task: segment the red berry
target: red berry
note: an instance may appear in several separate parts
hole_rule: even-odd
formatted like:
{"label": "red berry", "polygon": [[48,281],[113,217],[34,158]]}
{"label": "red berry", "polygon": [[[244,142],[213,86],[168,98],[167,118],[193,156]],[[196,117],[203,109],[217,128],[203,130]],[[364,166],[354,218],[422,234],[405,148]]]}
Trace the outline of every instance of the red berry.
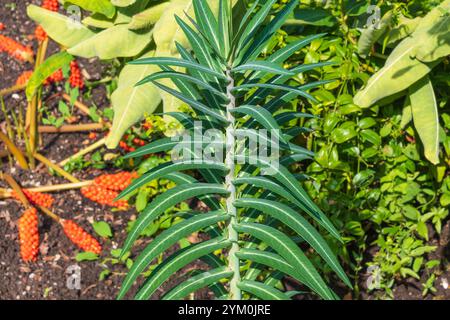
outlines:
{"label": "red berry", "polygon": [[32,261],[32,262],[36,261],[39,251],[39,243],[38,220],[38,214],[36,208],[31,208],[26,210],[20,219],[18,224],[19,230],[20,251],[23,261],[28,262]]}

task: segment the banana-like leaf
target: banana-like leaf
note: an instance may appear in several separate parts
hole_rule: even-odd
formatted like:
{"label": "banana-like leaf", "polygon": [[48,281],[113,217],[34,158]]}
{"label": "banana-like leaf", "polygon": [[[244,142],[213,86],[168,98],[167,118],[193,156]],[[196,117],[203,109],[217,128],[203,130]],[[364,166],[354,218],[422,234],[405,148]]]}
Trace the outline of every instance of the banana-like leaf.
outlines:
{"label": "banana-like leaf", "polygon": [[290,300],[290,298],[284,293],[266,284],[260,283],[260,282],[244,280],[237,285],[242,290],[252,294],[260,299],[265,300]]}
{"label": "banana-like leaf", "polygon": [[391,25],[394,15],[392,9],[383,16],[379,23],[378,28],[372,25],[365,28],[361,33],[361,35],[358,41],[358,53],[361,57],[366,58],[373,46],[389,27]]}
{"label": "banana-like leaf", "polygon": [[148,28],[158,22],[165,11],[170,4],[167,2],[163,2],[162,4],[156,5],[136,14],[132,17],[131,21],[127,27],[131,30],[138,30]]}
{"label": "banana-like leaf", "polygon": [[439,162],[439,119],[438,108],[436,99],[432,84],[429,78],[425,77],[410,87],[409,95],[411,106],[412,115],[415,127],[418,133],[424,147],[425,156],[432,164],[437,165]]}
{"label": "banana-like leaf", "polygon": [[192,245],[177,252],[167,259],[162,262],[152,273],[145,282],[135,297],[138,300],[144,300],[149,298],[155,291],[158,288],[171,276],[184,267],[195,260],[221,249],[229,247],[232,243],[222,238],[218,238]]}
{"label": "banana-like leaf", "polygon": [[156,237],[142,252],[135,261],[124,281],[118,296],[119,300],[123,297],[140,274],[158,255],[175,244],[180,240],[193,233],[207,226],[229,219],[230,217],[220,211],[218,212],[212,212],[198,215],[183,221],[177,224],[170,229],[166,230]]}
{"label": "banana-like leaf", "polygon": [[[149,74],[158,70],[156,66],[152,65],[142,66],[126,65],[122,70],[119,76],[118,87],[113,93],[111,97],[112,105],[114,112],[113,126],[107,139],[106,146],[111,149],[116,148],[125,132],[135,123],[142,119],[144,115],[153,113],[161,102],[161,97],[158,89],[151,84],[146,84],[136,87],[135,84]],[[151,52],[145,56],[151,56],[155,53]]]}
{"label": "banana-like leaf", "polygon": [[37,90],[45,81],[49,77],[55,72],[63,67],[68,65],[73,60],[73,56],[64,51],[53,55],[47,59],[35,69],[27,84],[26,91],[27,100],[30,102],[35,95]]}
{"label": "banana-like leaf", "polygon": [[450,34],[449,27],[449,16],[442,13],[450,9],[450,0],[445,0],[442,4],[434,9],[421,20],[414,33],[409,37],[403,40],[393,51],[387,60],[385,66],[369,79],[368,83],[362,90],[358,92],[354,98],[354,103],[363,108],[368,108],[382,99],[401,92],[407,89],[412,85],[425,76],[441,61],[438,59],[444,56],[450,54],[450,43],[448,39]]}
{"label": "banana-like leaf", "polygon": [[132,5],[137,2],[135,1],[137,0],[111,0],[111,2],[114,6],[121,7],[127,7]]}
{"label": "banana-like leaf", "polygon": [[40,7],[35,5],[29,5],[27,8],[27,13],[30,18],[43,27],[45,31],[53,40],[62,45],[69,48],[89,39],[95,36],[95,33],[76,20],[63,15]]}
{"label": "banana-like leaf", "polygon": [[111,18],[115,15],[116,11],[116,10],[113,4],[108,0],[94,0],[96,1],[88,0],[65,0],[63,4],[71,4],[76,5],[80,7],[85,10],[97,13],[99,13],[109,18]]}
{"label": "banana-like leaf", "polygon": [[137,32],[129,30],[127,25],[116,25],[98,33],[94,36],[71,47],[68,52],[73,55],[88,58],[97,57],[104,60],[120,57],[133,57],[141,53],[151,41],[151,31],[143,31]]}

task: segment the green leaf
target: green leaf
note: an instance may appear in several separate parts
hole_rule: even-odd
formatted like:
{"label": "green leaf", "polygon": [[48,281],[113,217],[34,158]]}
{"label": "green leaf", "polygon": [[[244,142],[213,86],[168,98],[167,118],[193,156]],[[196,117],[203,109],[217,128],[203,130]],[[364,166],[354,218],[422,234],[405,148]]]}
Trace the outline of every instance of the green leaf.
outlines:
{"label": "green leaf", "polygon": [[73,56],[64,51],[53,55],[47,59],[35,69],[27,84],[26,91],[27,100],[31,101],[38,89],[44,82],[45,80],[55,72],[65,66],[69,65],[72,60],[73,60]]}
{"label": "green leaf", "polygon": [[162,262],[152,273],[148,278],[140,289],[135,298],[138,300],[144,300],[149,298],[169,277],[174,275],[182,268],[194,261],[217,250],[223,249],[228,247],[232,244],[222,238],[218,238],[192,245],[188,247],[178,251]]}
{"label": "green leaf", "polygon": [[111,2],[114,6],[121,7],[127,7],[132,5],[137,1],[135,0],[111,0]]}
{"label": "green leaf", "polygon": [[104,222],[105,221],[102,221],[98,222],[94,222],[93,225],[94,231],[100,236],[104,238],[111,238],[112,236],[112,231],[108,223]]}
{"label": "green leaf", "polygon": [[134,57],[143,51],[151,41],[151,32],[138,32],[130,31],[126,25],[116,25],[103,31],[102,31],[84,41],[78,43],[71,47],[68,52],[73,55],[88,58],[97,57],[104,60],[120,57]]}
{"label": "green leaf", "polygon": [[97,254],[90,252],[81,252],[76,255],[75,259],[77,262],[88,261],[94,261],[99,259],[99,257]]}
{"label": "green leaf", "polygon": [[300,8],[295,10],[292,20],[288,20],[288,25],[309,25],[327,27],[331,27],[335,25],[337,21],[335,17],[327,10],[320,8]]}
{"label": "green leaf", "polygon": [[191,293],[197,291],[197,290],[210,285],[214,283],[218,282],[223,279],[231,277],[234,273],[226,267],[222,267],[211,270],[203,272],[198,275],[191,277],[186,281],[177,286],[162,297],[162,300],[180,300],[182,299]]}
{"label": "green leaf", "polygon": [[169,5],[168,1],[160,4],[153,6],[145,10],[134,15],[133,16],[128,26],[128,29],[133,30],[139,30],[148,28],[153,25],[157,23]]}
{"label": "green leaf", "polygon": [[76,5],[80,7],[85,10],[102,14],[107,17],[112,18],[114,16],[116,11],[114,5],[108,0],[94,0],[96,1],[88,0],[66,0],[64,1],[65,5],[67,3]]}
{"label": "green leaf", "polygon": [[[126,65],[122,70],[119,76],[118,87],[113,93],[111,97],[112,106],[114,110],[114,116],[112,128],[106,142],[106,146],[111,149],[116,148],[125,132],[135,123],[141,119],[147,114],[152,114],[161,102],[161,97],[158,89],[152,84],[147,84],[136,87],[135,84],[149,74],[158,71],[157,67],[152,65],[144,66]],[[151,52],[146,55],[153,55],[155,52]]]}
{"label": "green leaf", "polygon": [[166,210],[177,204],[190,198],[212,194],[227,194],[228,192],[223,185],[202,183],[181,185],[169,190],[166,192],[156,197],[139,216],[127,238],[123,247],[123,252],[130,250],[131,246],[145,228],[157,218],[162,213]]}
{"label": "green leaf", "polygon": [[200,64],[185,60],[176,58],[164,57],[156,57],[154,58],[146,58],[140,59],[130,62],[130,64],[137,65],[150,64],[166,66],[177,66],[198,71],[204,73],[211,75],[220,79],[226,80],[227,79],[225,75],[216,71],[212,70],[211,69]]}
{"label": "green leaf", "polygon": [[233,72],[237,72],[254,71],[264,72],[268,73],[286,75],[294,75],[294,72],[287,70],[276,64],[271,62],[265,61],[251,61],[253,62],[248,62],[232,69]]}
{"label": "green leaf", "polygon": [[285,91],[289,91],[289,93],[298,95],[315,102],[317,101],[313,96],[300,89],[303,87],[295,87],[284,85],[273,84],[263,83],[257,83],[253,84],[245,84],[234,87],[234,91],[249,90],[253,89],[256,87]]}
{"label": "green leaf", "polygon": [[338,128],[332,131],[331,136],[334,142],[341,144],[348,141],[357,136],[357,131],[356,133],[355,129],[350,127],[351,128]]}
{"label": "green leaf", "polygon": [[229,169],[222,162],[218,163],[214,163],[194,161],[185,161],[183,162],[166,162],[152,169],[133,181],[119,196],[121,198],[125,197],[131,193],[135,190],[147,184],[156,179],[161,178],[170,173],[181,171],[196,169],[202,169],[219,170],[226,173]]}
{"label": "green leaf", "polygon": [[380,21],[378,26],[372,25],[365,28],[361,33],[361,35],[358,41],[358,53],[361,57],[366,58],[373,46],[388,28],[392,22],[393,18],[393,11],[391,10],[384,15]]}
{"label": "green leaf", "polygon": [[317,271],[301,250],[298,247],[288,236],[274,228],[253,223],[241,223],[234,227],[238,232],[247,233],[263,241],[275,250],[289,263],[301,273],[304,284],[317,293],[324,299],[334,299],[333,295],[320,276]]}
{"label": "green leaf", "polygon": [[202,32],[207,38],[210,44],[218,51],[222,47],[221,43],[219,39],[219,32],[218,23],[214,15],[209,6],[208,1],[200,0],[194,0],[193,3],[196,21],[200,28],[201,28]]}
{"label": "green leaf", "polygon": [[256,209],[269,215],[280,221],[293,230],[310,244],[314,249],[328,264],[331,268],[341,279],[347,285],[351,288],[351,284],[344,271],[337,260],[335,256],[323,238],[312,226],[309,222],[288,206],[274,201],[262,199],[250,198],[240,198],[234,202],[237,207],[250,208]]}
{"label": "green leaf", "polygon": [[284,293],[272,287],[265,284],[258,282],[245,280],[238,283],[238,287],[242,290],[247,292],[263,300],[290,300],[290,298]]}
{"label": "green leaf", "polygon": [[76,20],[60,14],[40,7],[35,5],[29,5],[27,8],[27,13],[30,18],[43,27],[45,31],[49,36],[52,39],[65,47],[72,47],[95,36],[95,33]]}
{"label": "green leaf", "polygon": [[439,157],[439,120],[438,107],[432,84],[429,78],[425,77],[410,87],[409,94],[414,125],[418,133],[424,147],[425,156],[432,164],[436,165],[440,162]]}
{"label": "green leaf", "polygon": [[203,228],[217,223],[221,221],[225,221],[231,218],[222,211],[212,212],[200,214],[177,224],[166,230],[154,239],[141,253],[135,261],[130,271],[124,280],[119,293],[118,299],[124,298],[123,297],[140,274],[158,255],[181,239]]}

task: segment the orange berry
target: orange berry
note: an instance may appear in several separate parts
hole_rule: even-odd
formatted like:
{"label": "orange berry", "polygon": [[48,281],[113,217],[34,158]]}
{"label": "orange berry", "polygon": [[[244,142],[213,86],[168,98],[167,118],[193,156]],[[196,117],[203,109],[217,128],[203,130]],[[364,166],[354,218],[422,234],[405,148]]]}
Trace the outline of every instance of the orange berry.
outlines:
{"label": "orange berry", "polygon": [[116,174],[108,174],[102,175],[94,179],[94,184],[110,190],[117,191],[122,191],[130,185],[133,179],[137,178],[137,174],[134,172],[132,173],[124,171],[125,172],[120,172]]}
{"label": "orange berry", "polygon": [[77,87],[81,89],[84,87],[84,83],[80,69],[78,64],[76,61],[72,61],[70,64],[70,74],[69,81],[72,87]]}
{"label": "orange berry", "polygon": [[0,52],[6,52],[12,57],[20,61],[32,61],[34,55],[32,49],[21,44],[12,39],[2,35],[0,35]]}
{"label": "orange berry", "polygon": [[27,84],[30,78],[33,73],[33,71],[25,71],[17,78],[16,82],[16,86],[22,86]]}
{"label": "orange berry", "polygon": [[86,198],[90,200],[100,204],[118,208],[123,210],[128,208],[128,202],[125,200],[113,201],[119,194],[117,191],[105,189],[103,186],[93,185],[91,186],[83,187],[81,190],[82,195]]}
{"label": "orange berry", "polygon": [[95,132],[91,132],[88,137],[90,140],[95,140],[97,138],[97,134]]}
{"label": "orange berry", "polygon": [[37,40],[41,42],[47,39],[48,38],[47,34],[43,28],[44,27],[40,26],[41,25],[37,26],[34,33]]}
{"label": "orange berry", "polygon": [[[22,191],[30,202],[34,205],[38,205],[47,208],[51,208],[52,204],[53,206],[54,199],[51,195],[37,192],[34,192],[24,189]],[[14,190],[12,193],[12,197],[18,200],[19,200],[19,198],[16,192]]]}
{"label": "orange berry", "polygon": [[38,220],[38,214],[36,208],[31,208],[26,210],[20,219],[18,225],[19,231],[20,251],[23,261],[28,262],[32,261],[32,262],[36,261],[39,251],[39,243]]}
{"label": "orange berry", "polygon": [[91,252],[97,254],[101,254],[102,248],[98,241],[84,230],[84,229],[71,220],[61,220],[61,224],[65,233],[69,239],[81,249],[87,252]]}
{"label": "orange berry", "polygon": [[2,23],[0,23],[0,31],[3,31],[5,29],[5,25]]}
{"label": "orange berry", "polygon": [[59,10],[59,5],[58,0],[43,0],[42,5],[42,7],[48,10],[53,11],[55,12]]}

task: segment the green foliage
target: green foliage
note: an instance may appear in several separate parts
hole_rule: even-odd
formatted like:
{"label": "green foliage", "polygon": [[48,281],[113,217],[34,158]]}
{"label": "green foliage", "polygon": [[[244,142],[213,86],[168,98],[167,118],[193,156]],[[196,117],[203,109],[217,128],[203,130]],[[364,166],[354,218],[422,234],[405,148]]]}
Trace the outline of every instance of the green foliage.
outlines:
{"label": "green foliage", "polygon": [[[250,165],[236,164],[236,132],[259,128],[282,129],[273,114],[282,114],[289,101],[299,97],[317,101],[310,92],[331,81],[289,83],[292,75],[305,72],[297,69],[314,70],[323,65],[295,66],[287,70],[279,66],[294,53],[320,37],[301,39],[291,46],[281,49],[264,61],[256,59],[299,2],[291,1],[279,8],[272,20],[266,20],[276,0],[265,1],[257,12],[253,9],[240,21],[232,21],[232,1],[220,0],[217,18],[204,0],[193,0],[193,9],[197,23],[189,25],[186,21],[193,21],[187,14],[187,20],[175,17],[193,52],[182,43],[175,43],[181,58],[165,57],[144,58],[133,62],[134,65],[156,65],[162,70],[159,74],[148,77],[139,84],[151,82],[191,107],[193,112],[183,114],[169,113],[181,121],[190,137],[199,129],[193,126],[193,121],[202,121],[205,127],[213,127],[225,134],[228,147],[223,142],[219,145],[226,155],[226,160],[205,161],[201,158],[163,163],[146,172],[132,183],[120,196],[129,196],[152,181],[162,178],[172,180],[176,185],[147,205],[134,223],[121,251],[127,252],[144,230],[150,226],[175,205],[192,198],[197,198],[209,207],[210,211],[203,213],[189,210],[183,214],[183,219],[158,235],[137,257],[122,285],[118,298],[123,298],[137,278],[151,265],[152,261],[179,241],[193,233],[200,232],[207,234],[209,239],[183,248],[162,261],[150,274],[137,294],[136,299],[147,299],[174,273],[199,257],[210,265],[210,270],[197,273],[165,294],[164,299],[180,299],[206,286],[211,287],[217,298],[228,297],[234,299],[250,296],[262,299],[290,299],[288,295],[277,287],[278,281],[271,281],[271,273],[279,271],[296,279],[324,299],[336,299],[335,295],[322,278],[311,260],[310,254],[305,254],[296,243],[296,237],[300,236],[346,284],[350,283],[328,244],[312,224],[298,212],[303,211],[339,239],[338,232],[308,195],[293,174],[281,164],[278,168],[271,162],[260,159]],[[290,136],[281,131],[280,142],[283,155],[296,162],[312,153],[288,141]],[[156,152],[170,151],[175,146],[168,138],[158,140],[126,157],[132,158]],[[165,77],[171,79],[174,86],[155,81]],[[185,68],[185,74],[171,68],[175,66]],[[187,170],[196,172],[195,177],[181,172]],[[273,172],[269,179],[263,176],[266,170]],[[246,157],[250,155],[249,149],[244,147]],[[189,147],[183,151],[191,152]]]}

